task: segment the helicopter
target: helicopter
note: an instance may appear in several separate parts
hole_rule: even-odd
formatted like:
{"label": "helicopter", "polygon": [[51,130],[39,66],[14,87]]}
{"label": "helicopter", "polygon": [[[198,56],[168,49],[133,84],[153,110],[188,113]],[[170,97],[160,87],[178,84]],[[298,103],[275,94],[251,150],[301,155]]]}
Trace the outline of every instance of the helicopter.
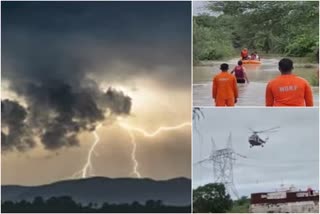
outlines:
{"label": "helicopter", "polygon": [[256,131],[250,128],[249,129],[252,133],[253,134],[249,137],[248,141],[250,145],[250,148],[254,146],[259,146],[264,147],[264,145],[269,139],[269,137],[268,137],[264,140],[260,138],[258,134],[263,133],[272,133],[277,132],[280,127],[272,127],[274,128],[265,129],[267,130]]}

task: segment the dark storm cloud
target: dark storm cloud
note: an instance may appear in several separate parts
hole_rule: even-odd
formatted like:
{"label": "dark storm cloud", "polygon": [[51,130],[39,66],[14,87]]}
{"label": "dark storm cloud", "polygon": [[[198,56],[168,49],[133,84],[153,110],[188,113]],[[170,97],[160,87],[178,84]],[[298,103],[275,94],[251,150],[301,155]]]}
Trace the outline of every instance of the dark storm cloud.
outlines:
{"label": "dark storm cloud", "polygon": [[[39,135],[46,148],[55,149],[62,146],[79,144],[76,138],[77,133],[82,130],[93,129],[95,122],[103,119],[106,108],[115,114],[129,114],[131,107],[131,98],[116,90],[109,88],[106,93],[100,92],[95,82],[89,78],[91,68],[98,64],[108,63],[115,59],[124,61],[135,66],[148,69],[161,64],[171,65],[179,61],[188,61],[190,48],[181,44],[187,44],[190,36],[189,25],[184,23],[190,10],[185,8],[190,4],[158,3],[89,3],[43,2],[21,3],[7,2],[2,4],[3,78],[10,81],[10,89],[26,99],[30,115],[29,122]],[[8,143],[8,136],[3,133],[3,140]],[[108,73],[108,68],[96,72]],[[176,56],[172,60],[168,53],[169,52]],[[177,43],[176,48],[172,48],[172,43]],[[138,72],[132,72],[133,77]],[[122,75],[121,73],[111,75]]]}
{"label": "dark storm cloud", "polygon": [[2,103],[2,123],[8,127],[9,134],[2,133],[2,147],[4,151],[14,147],[21,151],[23,151],[34,146],[33,137],[29,134],[32,132],[38,135],[46,149],[57,149],[66,146],[71,146],[78,145],[77,135],[80,131],[87,130],[93,130],[95,126],[96,122],[103,120],[106,110],[109,110],[111,114],[120,115],[126,115],[130,114],[131,106],[131,98],[120,91],[110,88],[105,92],[96,91],[92,90],[80,89],[76,92],[70,85],[57,83],[52,85],[38,86],[31,85],[26,92],[27,102],[29,105],[29,116],[27,119],[27,111],[15,101],[4,100]]}
{"label": "dark storm cloud", "polygon": [[[98,86],[99,77],[103,76],[108,81],[140,76],[154,77],[159,83],[175,88],[190,87],[190,63],[191,27],[190,14],[191,10],[189,2],[176,3],[172,2],[75,2],[4,2],[2,6],[2,78],[9,82],[9,88],[25,100],[28,107],[28,117],[23,119],[27,121],[30,130],[34,131],[47,149],[55,149],[78,144],[77,135],[81,130],[92,130],[98,121],[102,121],[107,110],[116,115],[129,114],[131,109],[131,98],[116,89],[109,88],[106,92],[102,92]],[[3,133],[2,140],[13,145],[35,145],[30,142],[17,140],[13,142]],[[109,67],[114,61],[121,62],[127,65],[127,69],[114,71]],[[170,68],[161,70],[161,65]],[[95,81],[92,76],[98,77]]]}
{"label": "dark storm cloud", "polygon": [[2,151],[9,151],[15,149],[19,149],[17,150],[23,151],[31,147],[35,146],[35,143],[33,139],[31,131],[25,122],[27,116],[27,112],[25,108],[16,102],[5,99],[1,101],[1,112],[2,128],[7,129],[7,133],[1,131],[1,141]]}
{"label": "dark storm cloud", "polygon": [[111,112],[119,115],[124,114],[128,114],[130,113],[131,105],[131,98],[127,96],[122,92],[112,88],[108,88],[107,92],[103,95],[103,99],[102,100],[111,111]]}
{"label": "dark storm cloud", "polygon": [[[3,54],[5,60],[15,65],[25,66],[37,62],[38,70],[24,69],[19,69],[19,75],[27,76],[34,75],[34,78],[64,77],[68,80],[83,76],[94,71],[110,78],[118,77],[125,78],[140,76],[154,77],[161,83],[174,88],[179,87],[190,87],[191,37],[191,2],[185,2],[63,2],[43,2],[21,3],[7,2],[2,4],[2,24]],[[115,73],[108,66],[115,62],[120,62],[127,65],[126,70],[119,70]],[[66,66],[78,67],[77,71],[65,69],[56,69]],[[4,73],[5,78],[16,74]],[[106,69],[92,69],[103,65]],[[170,69],[160,69],[164,66]],[[53,68],[48,70],[48,66]]]}

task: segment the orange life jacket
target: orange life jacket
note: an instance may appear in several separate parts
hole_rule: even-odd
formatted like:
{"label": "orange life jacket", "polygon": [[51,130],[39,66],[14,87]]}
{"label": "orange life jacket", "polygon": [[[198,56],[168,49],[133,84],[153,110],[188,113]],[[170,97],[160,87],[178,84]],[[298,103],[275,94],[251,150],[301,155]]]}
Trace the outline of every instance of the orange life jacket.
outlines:
{"label": "orange life jacket", "polygon": [[281,75],[270,81],[267,86],[266,91],[266,106],[313,106],[313,94],[310,86],[308,82],[304,79],[295,75],[291,74],[287,74],[285,75]]}
{"label": "orange life jacket", "polygon": [[238,93],[237,82],[235,76],[227,72],[220,72],[220,73],[215,76],[214,76],[213,80],[212,91],[212,98],[219,100],[233,99],[238,97]]}
{"label": "orange life jacket", "polygon": [[241,56],[244,58],[248,57],[248,51],[246,50],[242,50],[241,52]]}

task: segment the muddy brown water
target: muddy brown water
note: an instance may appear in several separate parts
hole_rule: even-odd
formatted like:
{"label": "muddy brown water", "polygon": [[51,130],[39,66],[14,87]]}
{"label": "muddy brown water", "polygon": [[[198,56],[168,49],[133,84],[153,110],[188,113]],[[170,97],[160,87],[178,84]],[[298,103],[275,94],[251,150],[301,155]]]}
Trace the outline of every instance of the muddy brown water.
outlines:
{"label": "muddy brown water", "polygon": [[[248,84],[238,84],[239,92],[239,97],[238,101],[237,106],[265,106],[265,89],[268,81],[274,78],[280,74],[277,68],[279,59],[275,58],[270,59],[262,59],[261,65],[245,65],[245,66],[250,83]],[[233,59],[226,61],[214,61],[206,62],[206,65],[196,66],[193,67],[193,106],[213,106],[214,102],[211,97],[212,77],[219,72],[220,72],[219,68],[221,63],[228,63],[231,71],[236,64],[238,59]],[[298,65],[297,64],[295,70],[294,68],[294,73],[308,80],[311,80],[317,70],[316,65],[310,68],[306,68]],[[314,102],[315,106],[319,106],[319,87],[312,87],[313,92],[314,96]]]}

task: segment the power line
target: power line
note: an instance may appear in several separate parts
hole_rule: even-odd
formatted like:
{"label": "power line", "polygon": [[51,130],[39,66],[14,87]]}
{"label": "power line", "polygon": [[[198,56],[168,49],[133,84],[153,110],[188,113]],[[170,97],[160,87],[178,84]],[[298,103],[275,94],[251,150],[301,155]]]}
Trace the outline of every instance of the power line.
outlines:
{"label": "power line", "polygon": [[237,153],[233,150],[232,143],[232,136],[230,132],[227,142],[226,147],[222,149],[216,149],[216,146],[214,141],[211,137],[212,149],[211,153],[208,158],[201,160],[195,164],[201,164],[205,162],[209,162],[212,164],[213,174],[213,179],[214,183],[223,183],[226,188],[226,190],[230,193],[228,194],[233,193],[239,199],[239,195],[234,184],[233,173],[233,166],[236,160],[236,157],[246,158],[246,157],[242,155]]}

